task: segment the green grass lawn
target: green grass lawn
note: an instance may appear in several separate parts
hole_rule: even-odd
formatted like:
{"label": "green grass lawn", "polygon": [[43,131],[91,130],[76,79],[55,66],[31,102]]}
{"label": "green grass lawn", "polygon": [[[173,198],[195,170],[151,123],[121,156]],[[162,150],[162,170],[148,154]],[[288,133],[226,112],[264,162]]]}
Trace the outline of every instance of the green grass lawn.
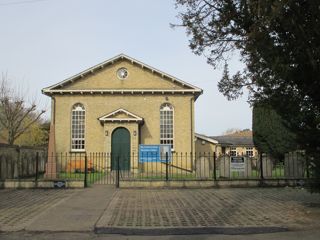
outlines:
{"label": "green grass lawn", "polygon": [[[281,178],[285,176],[284,173],[284,168],[283,166],[279,166],[277,167],[272,169],[272,171],[271,176],[266,176],[264,177],[271,178]],[[255,170],[253,169],[251,173],[252,173],[250,177],[259,177],[260,175],[260,170]],[[270,172],[269,170],[268,172]]]}
{"label": "green grass lawn", "polygon": [[[137,180],[141,179],[142,180],[165,180],[166,178],[166,174],[164,173],[158,173],[155,172],[151,173],[138,173],[133,176],[133,179]],[[196,179],[196,177],[195,173],[191,173],[187,172],[189,173],[173,174],[168,174],[168,179],[171,180],[189,180]]]}
{"label": "green grass lawn", "polygon": [[[233,179],[242,179],[246,178],[253,179],[260,178],[260,170],[252,169],[251,172],[251,174],[247,176],[240,172],[230,172],[230,178]],[[273,169],[272,170],[271,176],[266,176],[264,177],[271,178],[275,178],[273,179],[280,178],[281,178],[285,176],[284,173],[284,168],[282,167],[277,167]],[[217,178],[221,177],[220,176],[220,174],[218,170],[217,172]],[[223,178],[222,175],[221,178]]]}
{"label": "green grass lawn", "polygon": [[[85,174],[83,173],[69,173],[61,172],[63,173],[59,173],[58,177],[59,179],[70,180],[84,180],[85,176]],[[92,184],[100,180],[107,175],[103,172],[92,172],[94,173],[89,172],[87,176],[87,182],[88,184]]]}
{"label": "green grass lawn", "polygon": [[[165,173],[150,172],[146,173],[138,173],[134,175],[133,179],[137,179],[146,180],[148,179],[153,180],[163,180],[167,179]],[[189,180],[206,179],[203,177],[198,177],[197,178],[196,173],[183,172],[179,173],[170,174],[170,172],[168,176],[169,180]],[[252,169],[251,174],[247,176],[240,172],[231,172],[230,175],[230,179],[258,179],[260,178],[260,174],[259,170]],[[267,177],[270,178],[280,178],[284,177],[284,170],[283,166],[278,166],[272,170],[272,177]],[[216,175],[217,179],[222,178],[224,178],[218,169],[217,171],[216,169]],[[213,171],[208,179],[213,179],[214,177]]]}
{"label": "green grass lawn", "polygon": [[[145,172],[131,173],[133,172],[120,173],[120,179],[133,180],[165,180],[167,175],[163,172],[155,172]],[[114,183],[116,175],[108,172],[89,172],[87,176],[87,182],[89,185],[95,183]],[[214,177],[212,171],[208,178],[202,177],[198,177],[195,172],[189,173],[191,172],[182,171],[181,172],[169,173],[167,178],[170,180],[195,180],[204,179],[212,180]],[[232,180],[241,179],[260,179],[260,174],[259,170],[251,169],[251,174],[247,176],[240,172],[231,172],[229,177],[223,177],[219,170],[216,170],[216,175],[217,179],[234,179]],[[71,180],[84,180],[84,173],[59,173],[59,179]],[[266,178],[271,178],[276,179],[285,177],[284,172],[284,168],[281,164],[272,169],[272,176],[263,176]]]}

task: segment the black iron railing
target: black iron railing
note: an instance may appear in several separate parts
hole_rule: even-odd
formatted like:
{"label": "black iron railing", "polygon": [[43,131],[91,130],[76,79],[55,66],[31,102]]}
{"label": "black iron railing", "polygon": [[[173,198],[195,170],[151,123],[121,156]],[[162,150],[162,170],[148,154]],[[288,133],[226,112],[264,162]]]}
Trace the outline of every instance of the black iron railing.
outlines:
{"label": "black iron railing", "polygon": [[[257,156],[249,156],[243,155],[239,156],[221,155],[214,153],[176,153],[157,155],[153,154],[141,156],[137,154],[133,153],[129,156],[117,155],[110,153],[101,152],[91,153],[80,152],[78,153],[50,153],[45,164],[41,161],[38,153],[31,164],[28,159],[26,163],[21,162],[19,166],[32,166],[32,174],[27,175],[21,174],[12,175],[12,179],[31,178],[37,181],[41,179],[70,180],[84,181],[85,186],[92,184],[114,184],[119,185],[119,181],[163,181],[212,180],[267,179],[299,179],[312,178],[313,174],[309,170],[305,155],[301,152],[295,152],[288,154],[282,159],[275,159],[267,154],[261,154]],[[3,157],[0,162],[1,170],[5,167]],[[6,165],[10,165],[10,160],[5,160]],[[16,168],[16,165],[9,168]],[[13,160],[12,163],[16,164]]]}

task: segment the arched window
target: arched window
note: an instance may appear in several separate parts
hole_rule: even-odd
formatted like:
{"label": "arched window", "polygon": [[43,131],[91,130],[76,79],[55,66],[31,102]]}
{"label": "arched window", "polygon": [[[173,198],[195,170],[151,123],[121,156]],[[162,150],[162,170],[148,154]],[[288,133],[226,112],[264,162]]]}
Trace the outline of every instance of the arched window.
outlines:
{"label": "arched window", "polygon": [[164,103],[166,104],[161,105],[160,110],[160,144],[170,144],[172,150],[174,147],[174,110],[172,105],[168,103]]}
{"label": "arched window", "polygon": [[71,150],[74,151],[84,151],[85,149],[85,110],[84,106],[80,103],[76,103],[78,104],[73,105],[72,109],[71,130]]}

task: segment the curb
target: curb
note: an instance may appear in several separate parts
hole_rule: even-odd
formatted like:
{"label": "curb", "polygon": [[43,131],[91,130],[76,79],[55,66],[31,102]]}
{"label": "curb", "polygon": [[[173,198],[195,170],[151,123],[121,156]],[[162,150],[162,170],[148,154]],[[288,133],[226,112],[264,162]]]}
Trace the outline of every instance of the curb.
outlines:
{"label": "curb", "polygon": [[111,234],[134,235],[145,235],[149,236],[166,235],[183,235],[206,234],[211,234],[234,235],[257,234],[267,233],[286,232],[290,230],[286,227],[274,227],[269,227],[177,227],[171,228],[173,227],[163,228],[136,228],[114,227],[95,227],[94,232],[97,234]]}

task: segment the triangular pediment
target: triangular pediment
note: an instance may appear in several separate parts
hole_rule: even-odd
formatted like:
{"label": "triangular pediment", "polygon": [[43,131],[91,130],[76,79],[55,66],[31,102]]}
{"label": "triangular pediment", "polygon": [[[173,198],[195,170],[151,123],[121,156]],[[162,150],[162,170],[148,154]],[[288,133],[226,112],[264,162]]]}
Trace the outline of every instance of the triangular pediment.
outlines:
{"label": "triangular pediment", "polygon": [[136,122],[140,123],[143,122],[143,118],[124,109],[121,108],[98,118],[99,121],[102,122]]}
{"label": "triangular pediment", "polygon": [[[141,62],[123,54],[121,54],[115,57],[82,72],[59,83],[43,89],[43,93],[50,95],[51,94],[60,93],[72,93],[70,94],[79,93],[107,93],[105,92],[118,93],[129,92],[131,93],[144,91],[153,93],[156,92],[172,92],[192,93],[198,95],[202,94],[202,90],[192,85]],[[123,79],[119,79],[118,70],[123,68],[127,70],[127,76]]]}

